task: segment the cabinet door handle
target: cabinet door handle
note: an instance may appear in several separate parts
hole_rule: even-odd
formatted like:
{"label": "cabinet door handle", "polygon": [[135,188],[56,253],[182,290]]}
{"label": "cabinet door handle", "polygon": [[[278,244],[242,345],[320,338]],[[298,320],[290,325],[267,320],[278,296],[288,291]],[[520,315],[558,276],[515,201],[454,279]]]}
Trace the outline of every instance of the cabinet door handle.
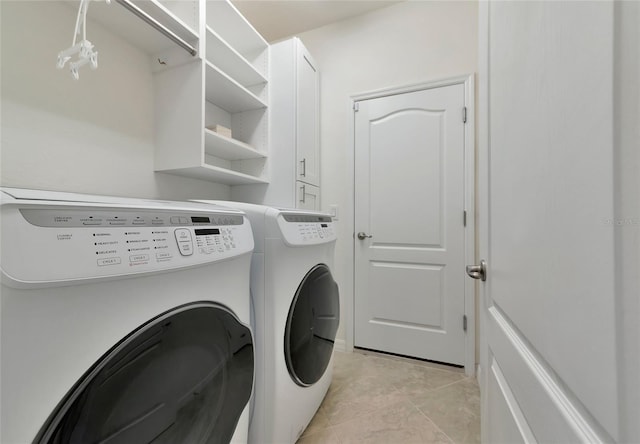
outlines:
{"label": "cabinet door handle", "polygon": [[302,166],[302,170],[301,175],[302,177],[306,177],[306,158],[303,158],[300,162]]}
{"label": "cabinet door handle", "polygon": [[300,189],[301,191],[301,197],[300,202],[302,203],[306,203],[306,199],[305,194],[306,196],[306,190],[305,185],[302,185]]}

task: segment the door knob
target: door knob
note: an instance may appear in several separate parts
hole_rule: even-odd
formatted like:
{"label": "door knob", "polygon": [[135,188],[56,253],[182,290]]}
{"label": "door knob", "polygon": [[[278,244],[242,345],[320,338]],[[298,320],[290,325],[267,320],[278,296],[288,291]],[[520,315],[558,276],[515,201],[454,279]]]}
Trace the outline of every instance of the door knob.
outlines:
{"label": "door knob", "polygon": [[372,238],[372,235],[367,235],[367,234],[363,232],[358,232],[357,235],[358,239],[363,240],[367,238]]}
{"label": "door knob", "polygon": [[466,272],[468,276],[475,279],[479,279],[486,282],[486,261],[481,259],[480,265],[466,265]]}

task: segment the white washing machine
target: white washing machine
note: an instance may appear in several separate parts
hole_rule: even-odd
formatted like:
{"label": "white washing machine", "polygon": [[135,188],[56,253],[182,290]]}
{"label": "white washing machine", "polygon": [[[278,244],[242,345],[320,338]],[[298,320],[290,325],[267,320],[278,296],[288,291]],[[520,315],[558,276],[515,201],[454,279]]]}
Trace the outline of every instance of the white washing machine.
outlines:
{"label": "white washing machine", "polygon": [[331,383],[333,364],[333,347],[339,323],[339,291],[331,273],[333,265],[336,238],[331,217],[325,214],[305,211],[279,209],[258,205],[218,201],[217,204],[232,206],[245,212],[253,228],[255,244],[251,275],[251,289],[254,312],[253,326],[256,339],[256,382],[249,436],[250,443],[294,443],[307,426],[319,407]]}
{"label": "white washing machine", "polygon": [[250,317],[249,274],[254,243],[250,225],[243,212],[194,203],[162,202],[4,188],[0,190],[1,241],[1,298],[0,321],[1,423],[0,440],[3,444],[42,443],[209,443],[246,442],[254,375],[254,356]]}

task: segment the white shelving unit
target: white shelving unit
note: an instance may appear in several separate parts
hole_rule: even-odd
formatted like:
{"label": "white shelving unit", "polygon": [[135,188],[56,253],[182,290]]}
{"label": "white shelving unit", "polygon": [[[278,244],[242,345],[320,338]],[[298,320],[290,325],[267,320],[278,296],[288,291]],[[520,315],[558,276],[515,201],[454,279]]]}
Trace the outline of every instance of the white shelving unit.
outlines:
{"label": "white shelving unit", "polygon": [[[156,105],[156,171],[193,177],[231,185],[268,183],[264,170],[268,147],[268,67],[269,45],[254,29],[229,1],[203,1],[204,11],[200,12],[205,19],[201,24],[201,34],[206,37],[200,40],[200,59],[161,70],[154,74]],[[217,124],[230,128],[233,138],[224,137],[206,128]]]}
{"label": "white shelving unit", "polygon": [[[134,5],[171,32],[196,49],[198,54],[194,57],[166,36],[142,20],[116,1],[108,5],[102,2],[92,2],[89,14],[90,19],[99,22],[148,54],[154,77],[156,132],[155,171],[181,175],[232,185],[268,183],[265,168],[269,137],[268,106],[269,45],[228,0],[128,0]],[[233,138],[226,138],[206,128],[217,124],[230,128]]]}

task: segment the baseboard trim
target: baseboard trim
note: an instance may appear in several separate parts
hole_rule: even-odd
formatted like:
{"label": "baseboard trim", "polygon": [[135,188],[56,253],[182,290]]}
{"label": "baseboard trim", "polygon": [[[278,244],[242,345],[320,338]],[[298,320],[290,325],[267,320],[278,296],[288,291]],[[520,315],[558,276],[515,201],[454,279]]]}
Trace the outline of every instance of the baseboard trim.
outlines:
{"label": "baseboard trim", "polygon": [[334,343],[334,350],[341,352],[346,352],[346,341],[343,339],[336,339]]}

